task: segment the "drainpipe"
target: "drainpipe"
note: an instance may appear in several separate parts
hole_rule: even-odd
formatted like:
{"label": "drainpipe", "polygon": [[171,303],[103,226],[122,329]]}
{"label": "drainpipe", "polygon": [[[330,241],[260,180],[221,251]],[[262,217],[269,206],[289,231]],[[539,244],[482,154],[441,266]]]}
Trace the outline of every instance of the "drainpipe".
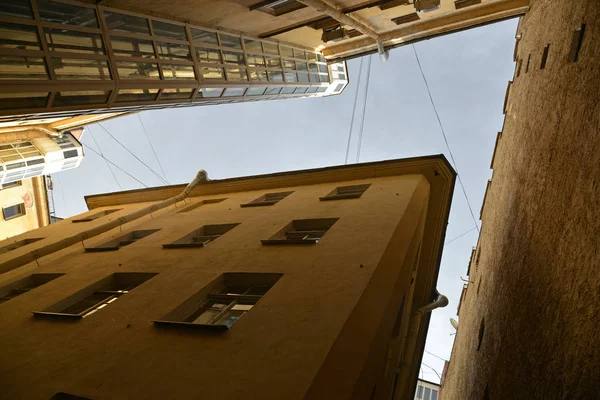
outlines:
{"label": "drainpipe", "polygon": [[36,261],[42,257],[49,255],[90,238],[94,237],[115,228],[159,210],[181,201],[187,197],[195,186],[199,183],[209,181],[208,175],[206,171],[200,170],[195,177],[180,194],[157,203],[143,208],[116,219],[108,221],[106,223],[46,245],[42,247],[12,259],[6,262],[0,266],[0,274],[9,271],[31,262]]}
{"label": "drainpipe", "polygon": [[448,298],[436,291],[437,295],[436,300],[431,303],[417,309],[412,315],[409,324],[404,353],[401,361],[398,366],[397,380],[393,391],[392,399],[404,400],[403,393],[408,386],[408,381],[410,372],[414,357],[420,324],[423,316],[437,308],[448,306]]}
{"label": "drainpipe", "polygon": [[389,57],[389,52],[385,50],[380,35],[375,30],[364,23],[351,16],[344,14],[334,7],[321,0],[298,0],[299,2],[311,7],[320,12],[325,14],[343,24],[350,26],[360,32],[370,37],[376,41],[378,51],[382,60],[386,62]]}
{"label": "drainpipe", "polygon": [[[53,136],[56,137],[62,137],[62,133],[55,130],[46,128],[41,126],[22,126],[18,127],[10,127],[0,128],[0,141],[7,141],[27,139],[39,137]],[[19,134],[21,132],[25,132],[28,131],[36,131],[39,133],[32,135],[27,133],[23,133]]]}

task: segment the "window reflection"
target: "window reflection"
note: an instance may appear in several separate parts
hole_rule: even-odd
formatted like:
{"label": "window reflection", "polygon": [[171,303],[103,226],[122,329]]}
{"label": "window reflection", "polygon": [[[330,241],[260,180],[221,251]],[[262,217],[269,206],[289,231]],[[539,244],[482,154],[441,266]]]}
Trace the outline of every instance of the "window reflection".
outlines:
{"label": "window reflection", "polygon": [[57,79],[90,80],[110,80],[111,77],[108,66],[108,62],[104,60],[82,59],[59,57],[53,57],[51,63],[52,67]]}

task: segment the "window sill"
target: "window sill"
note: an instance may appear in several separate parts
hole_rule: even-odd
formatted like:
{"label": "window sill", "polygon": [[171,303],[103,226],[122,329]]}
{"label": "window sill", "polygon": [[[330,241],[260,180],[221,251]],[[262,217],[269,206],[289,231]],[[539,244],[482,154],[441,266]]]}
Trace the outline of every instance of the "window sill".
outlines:
{"label": "window sill", "polygon": [[196,324],[187,322],[171,321],[157,320],[153,320],[154,324],[159,327],[169,327],[182,328],[194,330],[224,331],[230,330],[227,325],[216,324],[218,325],[206,324]]}
{"label": "window sill", "polygon": [[79,320],[84,318],[81,314],[70,314],[60,313],[50,312],[38,311],[34,311],[33,313],[35,317],[42,318],[53,318],[71,320]]}
{"label": "window sill", "polygon": [[189,248],[200,248],[205,247],[204,243],[184,243],[178,244],[172,243],[170,244],[163,244],[162,247],[166,249]]}
{"label": "window sill", "polygon": [[95,220],[93,219],[78,219],[70,221],[73,223],[77,223],[88,222]]}
{"label": "window sill", "polygon": [[363,195],[361,194],[349,194],[345,195],[340,195],[321,197],[319,198],[321,202],[322,201],[338,200],[347,199],[352,199],[359,198]]}
{"label": "window sill", "polygon": [[271,239],[267,240],[261,240],[262,245],[301,245],[314,244],[318,243],[318,239],[302,240],[297,240],[277,239]]}
{"label": "window sill", "polygon": [[114,251],[119,250],[119,247],[94,247],[90,248],[85,248],[85,251],[88,252],[101,252]]}
{"label": "window sill", "polygon": [[252,203],[240,204],[240,207],[244,208],[249,207],[253,207],[270,206],[274,205],[278,202],[261,202],[257,203]]}

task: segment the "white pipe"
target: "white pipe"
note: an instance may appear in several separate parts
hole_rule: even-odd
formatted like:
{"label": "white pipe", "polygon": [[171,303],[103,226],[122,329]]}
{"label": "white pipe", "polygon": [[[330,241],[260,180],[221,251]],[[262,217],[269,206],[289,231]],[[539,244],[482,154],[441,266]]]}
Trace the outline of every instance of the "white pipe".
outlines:
{"label": "white pipe", "polygon": [[411,368],[412,367],[421,320],[424,315],[438,308],[448,306],[448,298],[436,291],[437,295],[436,300],[417,309],[412,315],[409,324],[404,353],[401,361],[398,366],[399,370],[398,369],[397,379],[391,399],[405,400],[401,397],[408,386],[408,381]]}
{"label": "white pipe", "polygon": [[0,274],[14,269],[37,260],[42,257],[49,255],[90,238],[94,237],[115,228],[173,204],[174,204],[188,197],[193,188],[199,183],[209,181],[207,172],[201,169],[195,177],[180,194],[162,201],[158,203],[142,208],[122,217],[108,221],[103,224],[60,240],[56,242],[50,243],[42,247],[12,259],[6,262],[0,266]]}
{"label": "white pipe", "polygon": [[353,17],[343,13],[334,7],[321,0],[298,0],[299,2],[311,7],[320,12],[325,14],[343,24],[350,26],[360,32],[370,37],[376,41],[378,51],[383,61],[387,60],[389,56],[389,53],[385,51],[380,35],[372,28],[366,24]]}

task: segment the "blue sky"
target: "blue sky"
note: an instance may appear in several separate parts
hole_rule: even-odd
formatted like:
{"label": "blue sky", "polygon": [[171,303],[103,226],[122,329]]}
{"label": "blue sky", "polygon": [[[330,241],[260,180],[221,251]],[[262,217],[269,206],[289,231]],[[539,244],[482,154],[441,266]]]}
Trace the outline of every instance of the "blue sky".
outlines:
{"label": "blue sky", "polygon": [[[212,179],[217,179],[344,164],[354,97],[356,92],[360,60],[351,60],[349,65],[350,84],[341,95],[319,99],[297,99],[148,111],[139,114],[146,128],[147,138],[136,114],[101,123],[107,130],[157,173],[161,171],[148,140],[152,142],[169,183],[188,183],[199,169],[206,169]],[[501,130],[503,119],[502,109],[507,82],[512,78],[514,67],[512,58],[517,20],[515,19],[418,43],[416,48],[468,196],[478,219],[487,181],[491,176],[490,163],[497,132]],[[360,158],[362,162],[444,153],[450,159],[411,46],[405,46],[391,51],[389,62],[383,63],[373,55]],[[469,232],[445,246],[437,289],[450,298],[450,306],[433,312],[426,350],[447,360],[450,355],[454,330],[448,322],[456,313],[458,302],[472,247],[476,244],[477,234],[461,188],[457,183],[447,233],[447,241]],[[57,217],[67,217],[86,211],[83,195],[119,191],[119,186],[102,158],[88,150],[81,168],[52,175],[55,187],[53,195]],[[149,187],[163,184],[159,178],[118,144],[98,124],[90,126],[83,138],[84,145],[103,152],[106,157]],[[348,162],[353,163],[356,157],[367,63],[365,59]],[[113,167],[115,176],[124,190],[144,187],[140,183]],[[443,362],[427,352],[422,361],[442,374]],[[436,382],[440,379],[428,366],[422,366],[422,378]]]}

